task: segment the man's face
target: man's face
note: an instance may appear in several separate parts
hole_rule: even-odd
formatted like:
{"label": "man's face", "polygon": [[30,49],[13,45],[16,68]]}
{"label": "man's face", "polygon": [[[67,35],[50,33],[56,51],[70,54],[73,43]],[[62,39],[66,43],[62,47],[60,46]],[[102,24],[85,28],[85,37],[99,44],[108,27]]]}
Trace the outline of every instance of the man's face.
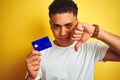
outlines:
{"label": "man's face", "polygon": [[60,13],[52,15],[51,14],[50,23],[53,34],[55,38],[55,44],[59,46],[64,47],[71,45],[73,42],[73,40],[71,38],[73,28],[77,25],[77,20],[76,16],[73,15],[73,13],[68,12],[64,13]]}

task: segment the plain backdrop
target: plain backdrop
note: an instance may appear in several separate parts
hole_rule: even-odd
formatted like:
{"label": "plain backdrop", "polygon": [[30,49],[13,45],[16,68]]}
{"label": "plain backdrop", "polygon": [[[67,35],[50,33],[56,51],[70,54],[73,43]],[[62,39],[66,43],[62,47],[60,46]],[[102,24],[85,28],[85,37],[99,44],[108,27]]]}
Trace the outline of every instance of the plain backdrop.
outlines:
{"label": "plain backdrop", "polygon": [[[24,62],[26,57],[33,48],[31,44],[32,41],[45,36],[49,36],[51,42],[54,38],[50,29],[49,22],[48,11],[48,7],[52,0],[0,0],[0,80],[24,80],[25,74],[26,73],[25,62]],[[79,21],[84,22],[91,24],[96,23],[94,24],[99,24],[100,28],[104,29],[112,33],[116,34],[120,36],[120,0],[73,0],[78,4],[79,10],[78,15]],[[95,69],[95,80],[120,80],[120,62],[100,62],[96,64]]]}

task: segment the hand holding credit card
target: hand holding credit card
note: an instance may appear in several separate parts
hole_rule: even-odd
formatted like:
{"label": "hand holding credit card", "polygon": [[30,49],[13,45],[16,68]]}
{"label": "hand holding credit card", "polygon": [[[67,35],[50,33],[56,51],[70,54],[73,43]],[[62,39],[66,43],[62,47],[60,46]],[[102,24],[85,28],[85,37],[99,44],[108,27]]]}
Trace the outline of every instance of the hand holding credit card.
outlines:
{"label": "hand holding credit card", "polygon": [[32,42],[32,46],[33,46],[35,50],[39,51],[52,47],[52,45],[48,37],[49,36],[47,36],[42,38],[37,40],[36,40]]}

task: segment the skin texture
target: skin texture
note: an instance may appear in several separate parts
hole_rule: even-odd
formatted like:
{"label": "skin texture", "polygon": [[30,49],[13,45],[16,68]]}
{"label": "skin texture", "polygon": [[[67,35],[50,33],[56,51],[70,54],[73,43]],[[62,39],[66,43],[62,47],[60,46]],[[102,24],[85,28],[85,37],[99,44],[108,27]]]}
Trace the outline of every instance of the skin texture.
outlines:
{"label": "skin texture", "polygon": [[35,80],[36,75],[37,76],[40,64],[41,58],[40,60],[41,53],[38,51],[33,50],[33,51],[30,52],[25,61],[26,67],[28,72],[28,76],[27,76],[26,80]]}
{"label": "skin texture", "polygon": [[59,45],[57,46],[65,47],[71,45],[74,41],[78,41],[76,45],[75,46],[75,50],[77,51],[79,46],[84,42],[89,39],[92,35],[94,31],[95,28],[92,26],[86,23],[78,22],[77,18],[75,18],[77,17],[72,14],[74,13],[62,13],[60,14],[56,14],[51,16],[50,23],[53,34],[55,38],[55,44]]}
{"label": "skin texture", "polygon": [[[63,47],[70,46],[74,41],[78,41],[77,42],[75,46],[74,45],[75,51],[78,51],[78,49],[80,46],[81,45],[90,38],[91,38],[91,37],[94,32],[95,27],[89,24],[81,22],[78,22],[78,21],[77,17],[72,14],[74,13],[67,12],[66,13],[62,13],[51,15],[50,22],[49,20],[51,28],[51,29],[55,38],[54,43],[59,46]],[[120,37],[110,33],[101,29],[100,30],[100,31],[97,37],[97,39],[98,39],[104,42],[110,47],[107,52],[104,58],[105,61],[120,61],[120,43],[117,43],[120,41]],[[28,75],[26,79],[27,80],[35,80],[36,76],[37,76],[40,65],[41,58],[40,60],[41,53],[40,53],[37,51],[34,50],[30,52],[25,61],[26,63],[26,67],[28,71]]]}

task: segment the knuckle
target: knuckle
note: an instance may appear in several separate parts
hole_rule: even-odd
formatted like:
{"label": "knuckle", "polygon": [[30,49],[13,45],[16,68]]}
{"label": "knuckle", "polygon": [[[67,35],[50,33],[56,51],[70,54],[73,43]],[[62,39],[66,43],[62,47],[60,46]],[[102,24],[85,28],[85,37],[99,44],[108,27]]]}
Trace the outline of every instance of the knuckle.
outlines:
{"label": "knuckle", "polygon": [[26,64],[29,63],[30,59],[28,58],[26,58],[25,61]]}
{"label": "knuckle", "polygon": [[33,50],[32,49],[31,54],[34,54],[35,52],[35,50]]}
{"label": "knuckle", "polygon": [[72,38],[75,38],[75,35],[72,35]]}

